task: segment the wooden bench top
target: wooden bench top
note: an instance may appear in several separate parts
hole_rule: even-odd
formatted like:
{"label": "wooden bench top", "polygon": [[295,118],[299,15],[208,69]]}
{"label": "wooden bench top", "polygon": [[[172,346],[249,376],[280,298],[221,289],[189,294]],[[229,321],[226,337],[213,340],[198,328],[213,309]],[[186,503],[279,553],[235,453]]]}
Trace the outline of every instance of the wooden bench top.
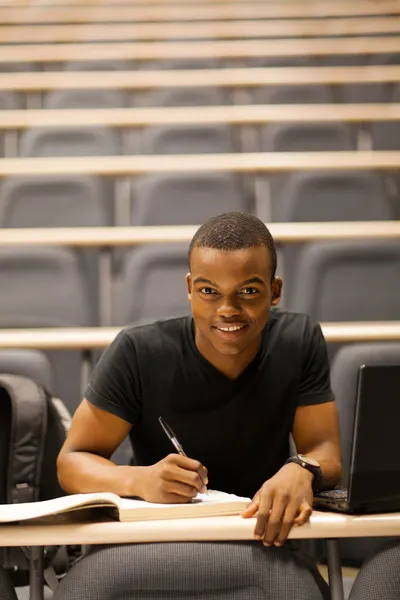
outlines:
{"label": "wooden bench top", "polygon": [[8,45],[0,46],[0,63],[24,62],[28,63],[78,62],[94,60],[127,60],[138,61],[179,59],[186,56],[192,60],[205,58],[226,59],[311,56],[350,55],[373,55],[400,52],[400,36],[396,37],[363,37],[336,39],[325,38],[295,39],[288,43],[286,39],[260,40],[233,40],[182,42],[130,42],[95,44],[85,43],[80,44],[14,45],[11,50]]}
{"label": "wooden bench top", "polygon": [[[154,226],[47,228],[0,229],[0,247],[43,246],[58,246],[88,248],[101,247],[133,246],[139,244],[176,243],[189,243],[199,226]],[[302,243],[315,241],[352,240],[362,239],[379,240],[387,240],[400,239],[400,221],[353,221],[355,222],[270,223],[268,226],[277,244]]]}
{"label": "wooden bench top", "polygon": [[185,4],[181,5],[137,6],[100,6],[80,7],[77,11],[75,7],[51,6],[15,7],[4,6],[0,8],[0,23],[4,24],[29,23],[78,23],[144,21],[152,22],[157,21],[181,21],[276,18],[316,18],[334,16],[347,16],[386,15],[400,14],[400,6],[397,0],[385,0],[369,2],[362,0],[354,0],[350,2],[334,2],[330,1],[313,3],[283,2],[252,2],[202,5],[196,6]]}
{"label": "wooden bench top", "polygon": [[285,122],[348,122],[359,123],[383,121],[400,121],[400,103],[388,103],[386,104],[328,104],[306,105],[243,105],[188,107],[85,109],[64,109],[14,110],[0,111],[0,130],[17,130],[36,127],[73,126],[107,126],[119,128],[128,127],[143,127],[155,125],[182,125],[217,124],[246,125]]}
{"label": "wooden bench top", "polygon": [[183,70],[170,70],[104,71],[99,78],[99,72],[76,72],[72,71],[0,73],[0,91],[39,92],[57,90],[112,89],[135,90],[147,90],[160,88],[199,87],[217,87],[230,88],[293,85],[339,85],[367,83],[400,83],[400,65],[382,65],[380,66],[299,67],[238,68]]}
{"label": "wooden bench top", "polygon": [[361,17],[356,19],[340,18],[325,18],[322,31],[320,21],[313,19],[304,20],[244,21],[227,21],[187,23],[183,28],[181,24],[167,23],[137,23],[134,28],[129,23],[109,24],[97,24],[35,25],[0,25],[0,43],[40,43],[93,41],[144,40],[168,39],[237,38],[288,37],[350,35],[389,33],[395,34],[400,32],[400,17]]}
{"label": "wooden bench top", "polygon": [[[0,329],[0,349],[13,349],[63,350],[87,350],[102,349],[108,346],[114,339],[122,327],[86,327],[81,328],[48,328],[26,329]],[[327,342],[333,343],[347,342],[400,341],[400,321],[384,322],[351,322],[321,323],[322,332]]]}

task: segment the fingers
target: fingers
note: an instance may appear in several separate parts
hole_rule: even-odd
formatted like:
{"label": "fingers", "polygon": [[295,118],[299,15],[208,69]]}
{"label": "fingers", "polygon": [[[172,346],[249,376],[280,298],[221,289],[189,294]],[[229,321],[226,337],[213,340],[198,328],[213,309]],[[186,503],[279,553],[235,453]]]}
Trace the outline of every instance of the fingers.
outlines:
{"label": "fingers", "polygon": [[260,540],[264,538],[269,519],[270,519],[273,502],[273,497],[272,493],[262,493],[261,489],[259,506],[257,515],[257,519],[254,534],[256,538]]}
{"label": "fingers", "polygon": [[294,523],[295,518],[298,513],[298,504],[292,502],[287,505],[280,525],[280,528],[276,537],[273,542],[276,546],[280,547],[285,543],[291,529]]}
{"label": "fingers", "polygon": [[244,518],[248,518],[252,517],[256,514],[259,509],[259,504],[260,492],[256,492],[258,493],[254,496],[252,500],[243,512],[242,512],[241,516]]}
{"label": "fingers", "polygon": [[190,491],[190,497],[194,497],[199,492],[205,492],[205,486],[208,482],[207,469],[198,461],[176,454],[171,454],[162,461],[163,466],[162,471],[162,476],[165,481],[170,482],[178,483],[185,486],[179,489],[186,489],[186,495],[188,495]]}
{"label": "fingers", "polygon": [[[269,518],[261,522],[265,523],[264,531],[259,534],[263,537],[263,544],[270,547],[275,541],[280,531],[286,508],[290,500],[290,496],[287,494],[276,494],[274,498],[268,501],[271,506]],[[258,531],[258,523],[255,530]],[[260,524],[260,530],[261,528],[261,523]]]}
{"label": "fingers", "polygon": [[309,503],[305,501],[301,504],[297,515],[295,519],[293,524],[297,526],[300,526],[308,522],[311,516],[312,512],[312,508]]}

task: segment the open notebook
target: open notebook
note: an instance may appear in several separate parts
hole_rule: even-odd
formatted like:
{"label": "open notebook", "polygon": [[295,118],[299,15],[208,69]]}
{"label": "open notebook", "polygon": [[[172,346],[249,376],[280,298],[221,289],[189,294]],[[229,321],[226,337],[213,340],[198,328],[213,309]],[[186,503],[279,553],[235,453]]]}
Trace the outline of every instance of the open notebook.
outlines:
{"label": "open notebook", "polygon": [[7,523],[27,520],[62,514],[82,509],[95,508],[102,508],[115,509],[111,512],[117,520],[124,521],[157,520],[192,517],[232,515],[241,513],[249,503],[251,499],[213,490],[209,490],[208,494],[200,494],[192,501],[185,504],[166,504],[152,503],[137,499],[126,499],[112,493],[92,493],[71,495],[50,500],[30,503],[0,505],[0,523]]}

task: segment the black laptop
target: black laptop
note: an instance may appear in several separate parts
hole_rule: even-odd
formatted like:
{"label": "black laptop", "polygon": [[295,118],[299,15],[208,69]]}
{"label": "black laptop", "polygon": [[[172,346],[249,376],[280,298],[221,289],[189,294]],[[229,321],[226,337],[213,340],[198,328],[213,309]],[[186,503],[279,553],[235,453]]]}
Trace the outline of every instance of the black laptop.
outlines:
{"label": "black laptop", "polygon": [[348,489],[323,491],[315,495],[314,507],[355,514],[400,511],[400,365],[361,365],[358,376],[357,391],[348,483]]}

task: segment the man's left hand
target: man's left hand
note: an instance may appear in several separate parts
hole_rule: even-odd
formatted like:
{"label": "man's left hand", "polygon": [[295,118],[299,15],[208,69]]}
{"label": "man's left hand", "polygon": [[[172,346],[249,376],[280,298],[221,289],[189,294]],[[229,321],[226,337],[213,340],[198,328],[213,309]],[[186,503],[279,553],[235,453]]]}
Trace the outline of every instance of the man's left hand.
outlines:
{"label": "man's left hand", "polygon": [[313,493],[312,489],[313,475],[308,471],[295,463],[289,463],[281,468],[271,479],[267,480],[256,494],[247,508],[241,515],[245,518],[253,517],[257,513],[257,520],[254,533],[256,538],[262,540],[265,546],[283,546],[293,525],[302,525],[308,521],[312,513]]}

